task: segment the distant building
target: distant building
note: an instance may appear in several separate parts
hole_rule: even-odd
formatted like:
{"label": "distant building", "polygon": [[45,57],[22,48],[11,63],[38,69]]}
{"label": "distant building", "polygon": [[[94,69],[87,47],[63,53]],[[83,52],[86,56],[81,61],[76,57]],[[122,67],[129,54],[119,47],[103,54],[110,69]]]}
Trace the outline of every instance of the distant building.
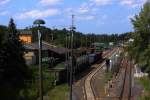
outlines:
{"label": "distant building", "polygon": [[130,44],[130,42],[134,42],[134,39],[130,38],[128,41]]}
{"label": "distant building", "polygon": [[95,48],[95,52],[101,52],[103,49],[107,47],[108,46],[104,43],[96,42],[91,44],[93,45],[92,46]]}
{"label": "distant building", "polygon": [[[43,62],[47,61],[45,62],[49,61],[53,56],[53,58],[55,61],[55,63],[59,63],[65,61],[66,53],[71,51],[68,51],[70,50],[62,47],[58,47],[54,45],[52,45],[44,41],[42,41],[42,60]],[[30,65],[31,64],[38,64],[38,59],[39,61],[38,56],[38,48],[39,50],[38,46],[38,42],[36,42],[32,43],[24,44],[24,45],[26,52],[24,56],[26,61],[26,63]]]}
{"label": "distant building", "polygon": [[148,76],[148,73],[143,73],[137,64],[135,64],[134,67],[134,77],[139,78],[146,76]]}
{"label": "distant building", "polygon": [[114,42],[109,42],[109,46],[113,46],[114,44]]}
{"label": "distant building", "polygon": [[32,31],[26,30],[20,30],[19,33],[19,39],[24,43],[22,44],[27,44],[32,42]]}

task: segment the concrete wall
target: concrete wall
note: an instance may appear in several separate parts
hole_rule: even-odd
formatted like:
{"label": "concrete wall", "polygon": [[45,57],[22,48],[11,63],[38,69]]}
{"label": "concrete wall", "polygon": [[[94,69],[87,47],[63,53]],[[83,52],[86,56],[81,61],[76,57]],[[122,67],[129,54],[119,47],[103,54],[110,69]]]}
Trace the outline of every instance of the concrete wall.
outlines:
{"label": "concrete wall", "polygon": [[29,52],[25,53],[24,57],[26,61],[26,63],[27,65],[36,64],[36,57],[34,53],[35,52]]}

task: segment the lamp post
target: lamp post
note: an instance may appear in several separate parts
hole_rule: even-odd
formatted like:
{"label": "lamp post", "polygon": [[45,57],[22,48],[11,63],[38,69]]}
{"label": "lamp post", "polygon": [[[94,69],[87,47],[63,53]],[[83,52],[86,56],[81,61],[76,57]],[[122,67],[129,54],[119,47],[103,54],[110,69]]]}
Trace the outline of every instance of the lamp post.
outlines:
{"label": "lamp post", "polygon": [[[38,45],[39,53],[39,94],[40,100],[43,100],[43,79],[42,68],[41,64],[42,62],[42,51],[41,53],[42,49],[42,43],[41,45],[42,40],[40,31],[38,28],[38,39],[39,47]],[[33,24],[38,25],[36,26],[40,27],[40,25],[45,24],[45,21],[40,19],[38,19],[34,21]]]}

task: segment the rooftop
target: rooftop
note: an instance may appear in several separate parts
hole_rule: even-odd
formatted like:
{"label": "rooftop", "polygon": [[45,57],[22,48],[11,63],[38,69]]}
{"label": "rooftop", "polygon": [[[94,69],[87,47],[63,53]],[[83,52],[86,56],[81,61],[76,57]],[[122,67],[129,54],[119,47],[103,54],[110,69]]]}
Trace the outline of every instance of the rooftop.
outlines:
{"label": "rooftop", "polygon": [[19,30],[19,34],[22,35],[32,35],[32,31],[26,30]]}
{"label": "rooftop", "polygon": [[[49,50],[59,54],[66,54],[64,53],[71,51],[69,49],[62,47],[58,47],[47,42],[43,41],[42,42],[42,50]],[[24,45],[25,49],[30,50],[38,50],[38,44],[39,46],[38,42],[33,42],[35,43],[27,44]]]}

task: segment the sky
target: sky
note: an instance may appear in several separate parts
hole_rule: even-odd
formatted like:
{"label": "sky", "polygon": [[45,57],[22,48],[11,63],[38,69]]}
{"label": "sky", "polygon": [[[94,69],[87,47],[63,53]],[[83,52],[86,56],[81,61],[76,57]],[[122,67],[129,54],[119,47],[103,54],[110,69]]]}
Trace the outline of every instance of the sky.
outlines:
{"label": "sky", "polygon": [[52,27],[61,28],[69,28],[71,25],[71,15],[73,14],[75,15],[74,20],[74,24],[76,28],[76,30],[85,33],[91,33],[102,34],[107,33],[105,34],[118,33],[122,33],[126,32],[133,31],[133,27],[131,23],[130,18],[133,18],[135,14],[139,13],[142,7],[142,5],[147,1],[145,0],[0,0],[0,24],[4,25],[8,25],[10,18],[13,18],[17,26],[17,28],[24,28],[33,25],[33,21],[37,19],[42,19],[46,22],[45,26],[52,28]]}

